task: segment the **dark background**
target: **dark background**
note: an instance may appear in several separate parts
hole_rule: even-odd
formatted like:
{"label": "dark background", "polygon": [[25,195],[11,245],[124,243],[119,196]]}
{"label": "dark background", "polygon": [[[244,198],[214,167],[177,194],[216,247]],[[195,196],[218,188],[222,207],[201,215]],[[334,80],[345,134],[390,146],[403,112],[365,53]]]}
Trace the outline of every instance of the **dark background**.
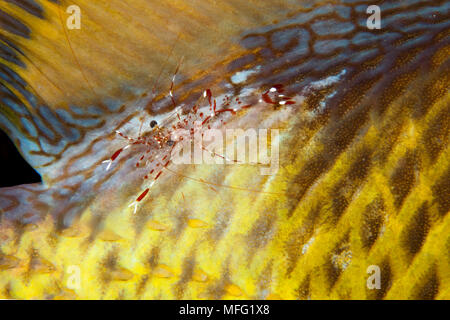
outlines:
{"label": "dark background", "polygon": [[31,183],[41,182],[41,177],[24,159],[8,136],[0,129],[0,171],[1,169],[0,178],[0,188]]}

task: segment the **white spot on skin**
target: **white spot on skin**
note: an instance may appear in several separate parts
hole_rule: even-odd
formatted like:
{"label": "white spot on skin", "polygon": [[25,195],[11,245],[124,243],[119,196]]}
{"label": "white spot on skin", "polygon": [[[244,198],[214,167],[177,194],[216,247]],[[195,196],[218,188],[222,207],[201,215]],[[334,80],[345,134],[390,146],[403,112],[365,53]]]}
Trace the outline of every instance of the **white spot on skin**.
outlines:
{"label": "white spot on skin", "polygon": [[303,256],[307,251],[311,244],[314,242],[315,238],[316,237],[311,237],[309,241],[304,245],[303,244],[302,251]]}
{"label": "white spot on skin", "polygon": [[246,81],[248,77],[249,76],[253,74],[258,72],[260,70],[260,66],[257,67],[253,69],[242,71],[240,71],[234,74],[231,78],[231,82],[235,84],[241,83]]}
{"label": "white spot on skin", "polygon": [[340,81],[342,76],[346,74],[347,71],[344,68],[339,74],[332,76],[330,76],[324,79],[310,83],[312,84],[308,86],[308,87],[312,89],[321,89],[329,86]]}

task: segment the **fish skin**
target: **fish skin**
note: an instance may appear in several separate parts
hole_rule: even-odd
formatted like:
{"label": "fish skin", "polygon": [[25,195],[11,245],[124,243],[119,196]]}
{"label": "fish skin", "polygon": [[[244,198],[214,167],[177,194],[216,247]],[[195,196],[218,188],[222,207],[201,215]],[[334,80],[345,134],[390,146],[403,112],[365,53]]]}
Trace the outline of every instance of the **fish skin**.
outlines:
{"label": "fish skin", "polygon": [[[96,68],[98,44],[81,45],[86,35],[70,36],[79,65],[56,59],[50,52],[69,52],[62,30],[48,32],[59,21],[59,6],[41,2],[45,19],[33,15],[22,20],[33,31],[13,36],[1,30],[29,56],[20,58],[27,68],[2,60],[2,71],[20,80],[1,82],[22,101],[12,108],[2,98],[1,122],[27,159],[43,176],[44,184],[1,189],[0,295],[7,298],[168,299],[263,299],[275,296],[284,299],[449,299],[450,249],[448,120],[449,114],[448,73],[448,1],[394,1],[381,4],[383,29],[378,33],[365,30],[365,2],[347,1],[337,4],[318,2],[312,7],[297,8],[279,1],[288,14],[273,4],[262,3],[258,14],[240,29],[230,31],[222,26],[233,21],[226,9],[195,7],[197,12],[181,8],[177,1],[167,8],[152,8],[157,12],[186,12],[203,23],[219,23],[210,33],[199,27],[198,36],[179,40],[167,62],[161,57],[172,49],[159,43],[155,36],[141,49],[137,45],[143,34],[129,35],[128,46],[118,53],[104,44],[105,59]],[[186,52],[175,92],[177,103],[189,109],[202,91],[210,87],[215,96],[227,93],[252,103],[252,108],[229,123],[250,127],[282,128],[279,171],[272,177],[261,176],[256,166],[174,167],[173,171],[214,184],[243,187],[277,193],[256,193],[219,187],[215,191],[203,184],[166,171],[135,215],[127,205],[142,192],[142,173],[134,167],[133,150],[107,173],[101,163],[124,144],[115,134],[116,128],[137,136],[142,115],[160,118],[167,126],[171,105],[164,85],[159,84],[157,98],[151,96],[154,77],[144,82],[142,73],[157,74],[161,65],[167,66],[167,89],[175,66]],[[298,103],[291,108],[278,109],[257,102],[262,92],[275,83],[282,83]],[[367,266],[376,264],[382,269],[382,290],[367,290]],[[35,139],[55,160],[45,167],[31,150]],[[68,288],[68,266],[79,266],[82,280],[80,289]],[[39,121],[48,126],[45,140],[33,137],[33,132],[18,124],[23,113],[39,130],[39,138],[46,134]],[[92,5],[82,2],[93,21],[108,21]],[[99,69],[119,56],[126,57],[122,65],[129,67],[122,74],[119,62],[103,73]],[[248,70],[254,71],[243,83],[232,83],[233,75]],[[0,5],[1,10],[16,17],[20,11],[12,3]],[[158,48],[148,60],[126,50],[132,48],[142,54],[150,47]],[[29,95],[37,92],[46,105],[35,108]],[[138,87],[139,98],[117,89]],[[241,7],[241,22],[252,15],[251,9]],[[62,92],[43,82],[57,78]],[[217,29],[225,39],[210,45]],[[203,20],[220,10],[224,12],[220,19]],[[174,29],[188,23],[181,18],[173,22]],[[193,56],[201,48],[205,56],[196,60]],[[87,107],[99,103],[98,115]],[[75,105],[81,118],[77,118],[70,105]],[[33,39],[30,44],[18,39],[23,37]],[[124,15],[138,12],[138,5]],[[60,80],[69,73],[67,84]],[[158,34],[161,41],[171,37]],[[127,81],[128,73],[136,77]]]}

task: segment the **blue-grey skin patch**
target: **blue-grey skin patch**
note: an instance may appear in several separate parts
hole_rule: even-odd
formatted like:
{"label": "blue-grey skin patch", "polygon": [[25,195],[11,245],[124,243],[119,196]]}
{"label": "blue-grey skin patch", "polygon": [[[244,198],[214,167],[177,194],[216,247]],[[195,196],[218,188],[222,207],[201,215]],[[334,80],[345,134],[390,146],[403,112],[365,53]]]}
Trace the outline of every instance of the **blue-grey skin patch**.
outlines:
{"label": "blue-grey skin patch", "polygon": [[402,12],[395,15],[387,16],[389,17],[382,18],[381,22],[381,26],[387,28],[399,26],[397,28],[406,20],[413,19],[417,18],[416,14],[412,15],[411,12]]}
{"label": "blue-grey skin patch", "polygon": [[79,140],[81,136],[80,131],[78,129],[74,128],[69,128],[69,134],[64,137],[70,142],[73,142]]}
{"label": "blue-grey skin patch", "polygon": [[[2,100],[3,104],[8,107],[13,111],[18,114],[22,116],[27,114],[22,107],[22,104],[19,104],[8,97],[4,97]],[[2,89],[0,92],[3,91]]]}
{"label": "blue-grey skin patch", "polygon": [[38,133],[34,124],[27,119],[22,117],[21,119],[22,125],[23,123],[24,128],[29,135],[33,137],[37,137]]}
{"label": "blue-grey skin patch", "polygon": [[373,57],[376,57],[379,51],[378,49],[374,48],[372,49],[367,50],[359,52],[358,52],[351,58],[350,63],[358,64],[368,60],[369,59]]}
{"label": "blue-grey skin patch", "polygon": [[[11,108],[20,115],[30,115],[30,114],[27,108],[21,101],[17,99],[15,94],[8,88],[4,86],[0,86],[0,94],[3,93],[2,99],[7,100],[7,106]],[[36,100],[33,95],[19,86],[19,87],[15,88],[18,92],[24,96],[26,100],[30,103],[30,105],[34,107],[36,104]]]}
{"label": "blue-grey skin patch", "polygon": [[65,128],[55,116],[52,110],[46,106],[42,106],[39,110],[39,111],[43,118],[47,120],[47,121],[55,130],[57,132],[64,137],[67,133],[65,129]]}
{"label": "blue-grey skin patch", "polygon": [[37,126],[43,133],[45,135],[50,139],[53,140],[55,139],[55,136],[53,132],[50,128],[45,125],[39,117],[34,117],[33,120]]}
{"label": "blue-grey skin patch", "polygon": [[274,60],[276,56],[275,55],[273,51],[269,48],[265,47],[259,51],[259,53],[265,60],[270,61]]}
{"label": "blue-grey skin patch", "polygon": [[81,108],[77,106],[73,105],[71,105],[70,108],[73,113],[80,115],[85,115],[86,112]]}
{"label": "blue-grey skin patch", "polygon": [[38,168],[45,165],[49,164],[50,162],[54,160],[52,157],[50,157],[42,155],[32,155],[32,157],[30,163],[33,167]]}
{"label": "blue-grey skin patch", "polygon": [[[111,112],[115,112],[118,111],[122,104],[119,101],[110,99],[106,99],[102,101]],[[136,95],[139,93],[135,92]]]}
{"label": "blue-grey skin patch", "polygon": [[[36,99],[32,93],[25,89],[27,86],[25,81],[15,72],[6,66],[2,65],[0,68],[0,77],[3,79],[16,90],[19,91],[22,96],[29,102],[31,106],[36,107]],[[6,95],[15,95],[4,86],[1,86],[3,90],[8,90]],[[21,106],[25,109],[27,107]]]}
{"label": "blue-grey skin patch", "polygon": [[436,30],[440,29],[449,28],[450,26],[450,20],[447,20],[440,23],[435,24],[431,25],[427,24],[423,22],[419,22],[409,26],[407,26],[402,30],[407,33],[419,31],[426,29],[424,28],[431,29],[436,29]]}
{"label": "blue-grey skin patch", "polygon": [[20,115],[24,115],[28,113],[24,110],[26,110],[23,105],[15,96],[11,90],[5,86],[1,85],[0,88],[0,93],[2,97],[2,100],[5,100],[5,104],[16,112],[20,114]]}
{"label": "blue-grey skin patch", "polygon": [[19,58],[15,51],[13,50],[7,45],[0,42],[0,58],[15,64],[24,68],[27,66],[19,59]]}
{"label": "blue-grey skin patch", "polygon": [[73,118],[67,111],[62,109],[57,109],[56,112],[63,120],[71,124],[82,126],[87,128],[96,126],[97,125],[101,122],[101,119],[95,118],[90,118],[92,119],[87,118],[79,119]]}
{"label": "blue-grey skin patch", "polygon": [[15,84],[19,84],[20,86],[25,87],[26,86],[26,82],[14,71],[8,67],[4,65],[3,64],[0,68],[2,76],[2,78],[9,82],[10,82],[15,85]]}
{"label": "blue-grey skin patch", "polygon": [[98,115],[103,115],[104,113],[103,109],[102,111],[98,106],[92,106],[88,108],[88,112],[91,114]]}
{"label": "blue-grey skin patch", "polygon": [[[281,68],[288,63],[296,60],[305,55],[309,53],[309,44],[310,36],[308,32],[304,29],[296,28],[296,32],[290,33],[292,40],[290,41],[295,41],[298,43],[291,50],[284,52],[283,56],[274,58],[276,57],[271,50],[267,48],[262,48],[259,52],[267,61],[271,61],[270,68],[265,68],[261,70],[259,78],[264,78],[265,80],[256,84],[261,86],[276,80],[271,80],[274,76],[273,70]],[[297,68],[293,67],[288,70],[286,74],[290,74],[293,70],[292,68]],[[276,31],[272,38],[275,39]],[[282,31],[279,33],[283,34],[285,32]],[[281,75],[280,73],[280,77],[285,78]],[[275,78],[277,77],[275,74]]]}
{"label": "blue-grey skin patch", "polygon": [[256,56],[254,54],[250,54],[239,58],[231,62],[227,67],[228,71],[232,71],[237,69],[241,69],[248,64],[249,64],[256,60]]}
{"label": "blue-grey skin patch", "polygon": [[66,145],[65,141],[61,140],[59,140],[54,144],[49,143],[47,139],[46,139],[42,136],[39,137],[39,138],[43,151],[49,154],[57,155],[58,154],[63,150]]}
{"label": "blue-grey skin patch", "polygon": [[38,104],[36,97],[30,92],[29,91],[22,88],[19,89],[19,90],[21,93],[33,108],[35,108]]}
{"label": "blue-grey skin patch", "polygon": [[246,37],[241,41],[241,45],[246,48],[248,49],[252,49],[263,46],[266,44],[266,38],[262,36],[254,35],[256,36],[250,36]]}
{"label": "blue-grey skin patch", "polygon": [[359,46],[362,46],[374,44],[378,44],[379,40],[382,43],[389,43],[401,38],[401,34],[397,33],[385,33],[381,39],[379,35],[378,35],[368,32],[361,32],[357,34],[356,34],[352,40],[351,39],[352,44]]}
{"label": "blue-grey skin patch", "polygon": [[[325,59],[317,60],[315,65],[314,70],[319,72],[323,71],[328,70],[333,67],[335,67],[341,64],[349,58],[349,54],[347,52],[343,52],[333,56],[333,59]],[[344,47],[347,47],[349,42],[346,44],[344,44]]]}
{"label": "blue-grey skin patch", "polygon": [[299,28],[292,28],[288,29],[279,31],[273,33],[271,37],[271,43],[275,50],[281,50],[279,51],[286,49],[286,48],[292,41],[297,39],[300,40],[304,34],[305,30],[303,30]]}
{"label": "blue-grey skin patch", "polygon": [[[336,7],[329,5],[325,5],[311,11],[307,13],[302,13],[290,19],[285,20],[277,24],[273,25],[265,26],[252,31],[251,34],[255,34],[261,33],[261,34],[270,32],[272,30],[299,24],[303,24],[308,22],[316,17],[320,15],[330,14],[331,13],[336,12]],[[249,35],[251,32],[243,32],[243,36]]]}
{"label": "blue-grey skin patch", "polygon": [[[298,28],[293,28],[285,31],[275,32],[272,36],[272,44],[275,48],[279,50],[283,50],[286,45],[294,41],[297,42],[296,46],[292,48],[289,52],[285,53],[285,58],[292,58],[292,56],[299,57],[305,55],[309,53],[309,46],[310,36],[309,32],[304,29]],[[283,63],[285,61],[280,61]]]}
{"label": "blue-grey skin patch", "polygon": [[292,54],[300,57],[304,55],[309,54],[309,47],[310,35],[306,30],[302,29],[301,29],[298,36],[299,36],[298,41],[299,39],[298,45],[293,48],[292,53]]}
{"label": "blue-grey skin patch", "polygon": [[6,116],[0,113],[0,122],[5,129],[9,131],[7,131],[8,135],[10,132],[15,138],[19,134],[18,130]]}
{"label": "blue-grey skin patch", "polygon": [[70,142],[78,140],[81,136],[79,131],[77,129],[70,127],[64,126],[56,117],[51,109],[46,106],[44,106],[39,109],[40,113],[47,121],[60,135],[64,137],[65,140]]}
{"label": "blue-grey skin patch", "polygon": [[21,148],[22,152],[27,155],[31,156],[26,158],[30,159],[30,163],[33,167],[37,168],[46,164],[53,160],[53,158],[45,156],[33,154],[30,153],[33,152],[37,152],[41,151],[40,147],[37,144],[30,140],[22,139]]}
{"label": "blue-grey skin patch", "polygon": [[379,38],[379,36],[373,33],[367,32],[360,32],[356,34],[351,41],[352,41],[352,44],[359,46],[368,45],[376,42]]}
{"label": "blue-grey skin patch", "polygon": [[322,20],[324,21],[319,21],[312,24],[311,28],[316,34],[320,36],[335,35],[341,35],[346,34],[354,30],[355,27],[352,23],[348,22],[342,22],[335,20]]}
{"label": "blue-grey skin patch", "polygon": [[347,40],[342,39],[340,40],[329,40],[317,41],[314,45],[314,50],[316,53],[323,54],[330,54],[337,50],[337,49],[344,48],[348,46],[350,42]]}
{"label": "blue-grey skin patch", "polygon": [[347,6],[345,6],[337,5],[335,8],[338,15],[344,19],[350,19],[351,15],[351,8]]}
{"label": "blue-grey skin patch", "polygon": [[41,150],[39,146],[34,142],[30,140],[24,140],[21,142],[21,146],[22,152],[29,154],[31,152],[38,152]]}
{"label": "blue-grey skin patch", "polygon": [[[282,72],[276,74],[272,73],[271,73],[264,77],[263,82],[264,83],[268,84],[272,83],[283,82],[283,80],[290,79],[296,75],[302,74],[306,70],[310,71],[310,66],[307,65],[307,64],[303,64],[298,66],[294,66],[285,70]],[[301,82],[297,82],[298,85]],[[256,84],[259,85],[259,83]]]}

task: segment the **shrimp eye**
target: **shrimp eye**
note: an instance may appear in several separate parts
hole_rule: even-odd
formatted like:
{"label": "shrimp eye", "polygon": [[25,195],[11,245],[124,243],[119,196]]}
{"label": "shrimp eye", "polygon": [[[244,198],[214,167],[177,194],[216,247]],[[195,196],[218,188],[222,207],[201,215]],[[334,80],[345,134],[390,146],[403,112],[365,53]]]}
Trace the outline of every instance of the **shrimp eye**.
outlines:
{"label": "shrimp eye", "polygon": [[150,127],[153,128],[157,125],[157,121],[153,120],[150,122]]}

